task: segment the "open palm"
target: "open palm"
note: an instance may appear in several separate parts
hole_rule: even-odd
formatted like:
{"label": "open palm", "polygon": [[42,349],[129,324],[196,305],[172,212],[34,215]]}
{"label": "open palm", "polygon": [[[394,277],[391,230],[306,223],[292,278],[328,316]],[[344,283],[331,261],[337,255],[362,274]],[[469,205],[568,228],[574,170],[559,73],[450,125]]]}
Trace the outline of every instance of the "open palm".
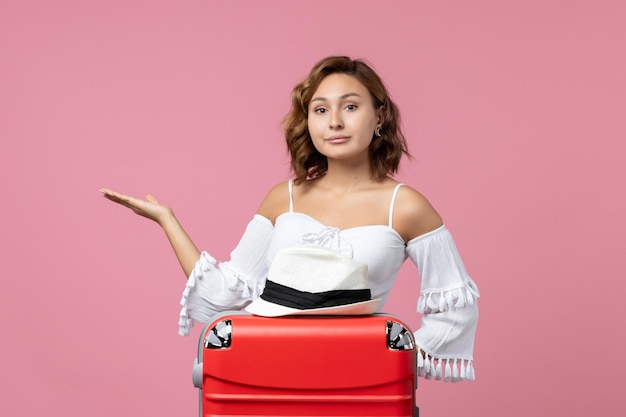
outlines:
{"label": "open palm", "polygon": [[146,195],[145,200],[126,195],[103,187],[100,191],[103,195],[103,196],[109,200],[129,208],[135,213],[159,223],[167,216],[172,214],[172,209],[168,206],[162,204],[151,194]]}

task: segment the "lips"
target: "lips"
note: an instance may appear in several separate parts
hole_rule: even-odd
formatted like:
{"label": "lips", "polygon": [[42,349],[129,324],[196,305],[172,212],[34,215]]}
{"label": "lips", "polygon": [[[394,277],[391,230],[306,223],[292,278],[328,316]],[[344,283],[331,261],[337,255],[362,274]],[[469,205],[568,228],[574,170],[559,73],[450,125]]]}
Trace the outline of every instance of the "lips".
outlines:
{"label": "lips", "polygon": [[348,136],[334,136],[326,139],[324,140],[328,143],[335,144],[341,144],[346,142],[350,140],[350,137]]}

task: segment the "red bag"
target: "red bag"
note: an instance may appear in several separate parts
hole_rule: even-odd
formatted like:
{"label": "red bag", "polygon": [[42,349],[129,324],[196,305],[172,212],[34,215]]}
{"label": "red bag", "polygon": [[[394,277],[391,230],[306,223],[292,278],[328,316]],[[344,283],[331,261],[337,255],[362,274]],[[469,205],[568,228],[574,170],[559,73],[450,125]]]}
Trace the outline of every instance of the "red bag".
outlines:
{"label": "red bag", "polygon": [[217,316],[204,329],[200,338],[198,358],[194,367],[194,385],[200,388],[200,416],[215,416],[417,416],[418,410],[415,404],[416,376],[416,350],[412,332],[397,318],[384,314],[364,316],[289,316],[273,318],[260,317],[240,312],[227,312]]}

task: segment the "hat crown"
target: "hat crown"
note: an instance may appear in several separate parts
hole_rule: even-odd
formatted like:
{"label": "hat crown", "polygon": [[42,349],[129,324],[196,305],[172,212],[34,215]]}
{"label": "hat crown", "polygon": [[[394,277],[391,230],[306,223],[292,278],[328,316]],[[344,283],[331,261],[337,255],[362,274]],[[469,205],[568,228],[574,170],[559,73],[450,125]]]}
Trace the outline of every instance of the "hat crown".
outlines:
{"label": "hat crown", "polygon": [[269,271],[264,292],[244,309],[249,312],[261,316],[273,317],[296,314],[360,315],[375,313],[381,299],[371,299],[371,292],[368,285],[368,272],[367,265],[337,252],[322,247],[312,246],[300,246],[281,249],[275,256]]}
{"label": "hat crown", "polygon": [[269,270],[267,279],[271,281],[300,291],[314,293],[338,290],[359,290],[368,288],[368,269],[366,264],[357,261],[339,253],[325,248],[304,246],[285,248],[277,252]]}

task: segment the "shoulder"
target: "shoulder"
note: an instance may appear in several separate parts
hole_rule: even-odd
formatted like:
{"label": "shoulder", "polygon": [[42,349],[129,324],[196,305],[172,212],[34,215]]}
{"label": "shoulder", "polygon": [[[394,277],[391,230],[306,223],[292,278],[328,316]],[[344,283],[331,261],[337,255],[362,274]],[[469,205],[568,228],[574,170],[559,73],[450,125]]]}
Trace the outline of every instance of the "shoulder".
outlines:
{"label": "shoulder", "polygon": [[393,218],[393,224],[394,228],[403,238],[407,242],[414,238],[429,232],[441,226],[443,222],[439,214],[424,195],[407,185],[403,185],[398,191],[394,205]]}
{"label": "shoulder", "polygon": [[289,210],[289,181],[284,181],[277,184],[270,189],[261,203],[257,211],[258,214],[269,219],[274,224],[276,218],[281,214]]}

